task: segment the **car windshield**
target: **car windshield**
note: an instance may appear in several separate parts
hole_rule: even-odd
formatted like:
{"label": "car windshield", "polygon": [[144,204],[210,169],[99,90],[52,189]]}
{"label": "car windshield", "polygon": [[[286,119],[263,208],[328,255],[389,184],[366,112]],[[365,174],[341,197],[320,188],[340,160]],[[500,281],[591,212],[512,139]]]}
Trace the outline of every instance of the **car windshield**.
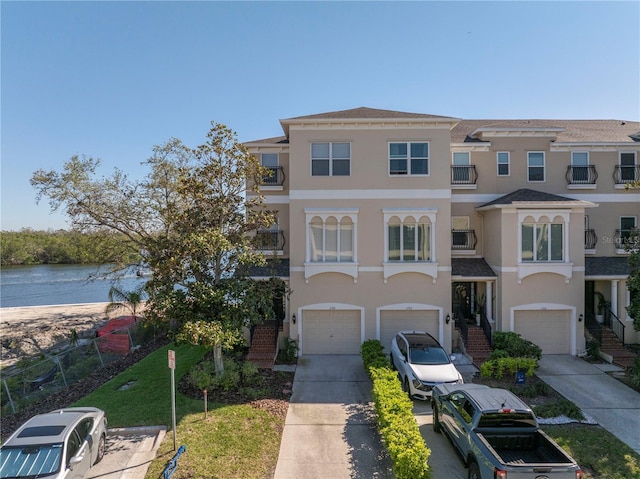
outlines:
{"label": "car windshield", "polygon": [[442,348],[434,346],[416,345],[410,346],[410,360],[412,364],[421,365],[435,365],[448,364],[450,361],[448,355]]}
{"label": "car windshield", "polygon": [[63,444],[61,443],[43,445],[12,447],[4,447],[0,449],[0,479],[23,478],[35,478],[55,473],[60,470],[61,464]]}

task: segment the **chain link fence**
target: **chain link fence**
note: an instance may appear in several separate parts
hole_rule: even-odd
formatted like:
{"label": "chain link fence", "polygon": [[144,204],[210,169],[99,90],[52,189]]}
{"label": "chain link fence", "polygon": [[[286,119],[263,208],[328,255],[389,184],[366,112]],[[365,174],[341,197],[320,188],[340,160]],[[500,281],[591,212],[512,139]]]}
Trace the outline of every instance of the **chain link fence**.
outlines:
{"label": "chain link fence", "polygon": [[144,343],[146,338],[145,331],[141,323],[139,322],[113,330],[107,334],[93,339],[81,339],[62,352],[49,356],[45,359],[37,362],[33,362],[30,366],[14,371],[15,368],[7,368],[3,371],[0,392],[1,411],[2,415],[9,415],[17,412],[49,395],[80,381],[96,370],[104,367],[111,363],[119,360]]}

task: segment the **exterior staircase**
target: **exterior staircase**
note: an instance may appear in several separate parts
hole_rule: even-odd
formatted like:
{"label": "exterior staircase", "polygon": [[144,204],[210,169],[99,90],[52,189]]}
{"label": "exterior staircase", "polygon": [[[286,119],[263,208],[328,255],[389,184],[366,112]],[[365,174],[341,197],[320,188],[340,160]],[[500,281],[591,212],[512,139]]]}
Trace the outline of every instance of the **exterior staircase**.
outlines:
{"label": "exterior staircase", "polygon": [[[602,335],[600,349],[601,354],[605,355],[611,358],[610,362],[623,368],[627,368],[632,366],[635,358],[639,356],[625,348],[623,344],[613,332],[607,327],[603,327],[601,331]],[[606,356],[605,360],[609,360]]]}
{"label": "exterior staircase", "polygon": [[471,357],[474,365],[479,368],[481,364],[487,360],[493,350],[486,337],[482,328],[477,326],[468,326],[468,332],[466,348],[466,354]]}
{"label": "exterior staircase", "polygon": [[256,364],[259,369],[272,369],[275,363],[278,351],[276,340],[276,336],[275,325],[273,321],[269,321],[262,324],[256,325],[254,329],[252,342],[247,356],[247,360]]}

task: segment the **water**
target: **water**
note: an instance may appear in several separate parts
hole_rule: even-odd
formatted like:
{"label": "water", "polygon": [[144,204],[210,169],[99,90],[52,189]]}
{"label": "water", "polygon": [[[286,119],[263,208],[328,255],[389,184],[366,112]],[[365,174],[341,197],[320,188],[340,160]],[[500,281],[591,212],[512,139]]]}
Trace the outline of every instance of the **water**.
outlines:
{"label": "water", "polygon": [[108,292],[112,285],[116,284],[121,290],[128,291],[136,289],[144,283],[145,279],[136,276],[135,271],[131,271],[116,283],[109,279],[97,278],[89,281],[89,277],[94,277],[105,269],[98,270],[98,265],[35,265],[33,266],[3,266],[0,270],[0,307],[11,307],[104,302],[109,301]]}

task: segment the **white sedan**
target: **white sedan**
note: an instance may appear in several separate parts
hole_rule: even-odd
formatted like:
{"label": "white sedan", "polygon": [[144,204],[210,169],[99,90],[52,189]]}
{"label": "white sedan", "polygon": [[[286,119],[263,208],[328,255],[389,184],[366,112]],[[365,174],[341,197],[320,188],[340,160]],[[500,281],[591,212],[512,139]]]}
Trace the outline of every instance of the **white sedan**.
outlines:
{"label": "white sedan", "polygon": [[423,331],[401,331],[391,340],[391,348],[390,359],[393,367],[398,370],[398,374],[404,391],[412,398],[427,400],[431,397],[431,391],[438,384],[463,384],[463,378],[453,364],[452,359],[433,336]]}
{"label": "white sedan", "polygon": [[0,479],[34,478],[59,479],[84,479],[92,466],[103,458],[106,446],[107,420],[104,411],[90,407],[71,407],[32,417],[10,436],[0,449]]}

